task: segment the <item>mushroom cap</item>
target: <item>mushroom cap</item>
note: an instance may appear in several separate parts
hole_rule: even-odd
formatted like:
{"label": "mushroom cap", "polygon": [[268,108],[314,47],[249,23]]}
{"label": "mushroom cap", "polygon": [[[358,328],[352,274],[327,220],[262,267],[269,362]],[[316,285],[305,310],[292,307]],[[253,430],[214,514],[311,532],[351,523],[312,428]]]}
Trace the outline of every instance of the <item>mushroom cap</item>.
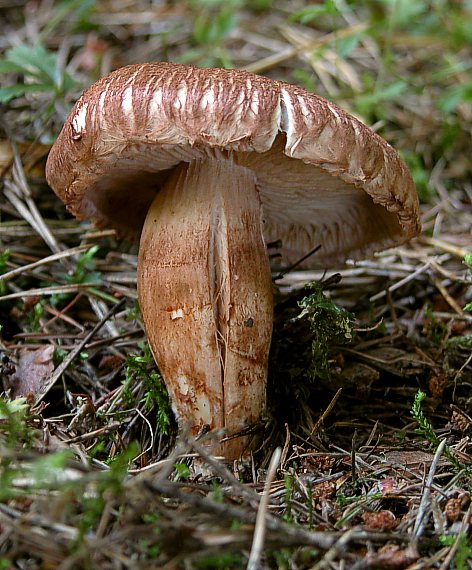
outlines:
{"label": "mushroom cap", "polygon": [[295,86],[239,70],[205,69],[169,63],[146,63],[120,68],[92,85],[77,101],[49,155],[46,170],[48,183],[78,219],[90,218],[98,226],[113,226],[124,236],[139,236],[149,205],[174,167],[181,162],[209,158],[228,159],[253,171],[262,206],[264,221],[263,233],[267,242],[281,240],[283,260],[290,264],[318,245],[322,246],[314,261],[319,262],[359,258],[371,252],[402,243],[420,232],[418,199],[412,178],[404,162],[388,143],[358,120],[326,100]]}

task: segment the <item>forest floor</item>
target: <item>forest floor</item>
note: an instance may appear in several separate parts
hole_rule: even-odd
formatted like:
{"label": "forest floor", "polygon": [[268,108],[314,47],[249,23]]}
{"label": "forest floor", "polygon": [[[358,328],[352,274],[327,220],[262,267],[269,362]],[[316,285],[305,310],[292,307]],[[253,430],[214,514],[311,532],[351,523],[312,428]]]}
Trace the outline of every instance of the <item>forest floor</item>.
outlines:
{"label": "forest floor", "polygon": [[[306,2],[269,0],[108,1],[1,0],[0,5],[0,217],[0,369],[4,390],[0,403],[0,569],[142,569],[146,568],[225,569],[426,569],[472,569],[472,312],[472,233],[472,81],[471,2],[384,0]],[[241,68],[300,85],[331,100],[364,121],[397,148],[413,173],[421,203],[423,233],[408,244],[344,266],[292,271],[279,280],[269,375],[267,415],[255,434],[259,441],[250,461],[226,465],[190,436],[178,435],[165,388],[148,350],[136,295],[137,246],[117,239],[113,229],[98,229],[72,218],[44,181],[45,159],[72,105],[83,89],[111,70],[130,63],[158,60]],[[337,327],[339,312],[350,320],[351,339],[345,343]],[[297,303],[305,296],[312,302],[305,318],[293,319],[303,311]],[[206,475],[192,470],[197,460]]]}

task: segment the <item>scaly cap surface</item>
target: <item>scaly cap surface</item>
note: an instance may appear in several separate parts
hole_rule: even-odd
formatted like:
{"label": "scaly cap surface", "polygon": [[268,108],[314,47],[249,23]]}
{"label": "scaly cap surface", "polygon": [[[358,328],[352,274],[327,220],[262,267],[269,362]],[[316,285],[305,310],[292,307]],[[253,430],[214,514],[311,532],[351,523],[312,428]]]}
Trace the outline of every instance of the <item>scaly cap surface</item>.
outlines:
{"label": "scaly cap surface", "polygon": [[410,173],[398,154],[388,143],[359,121],[326,100],[295,86],[237,70],[203,69],[168,63],[148,63],[120,68],[91,86],[76,103],[49,155],[46,172],[48,182],[70,211],[80,219],[91,218],[98,226],[111,225],[124,235],[139,235],[149,205],[171,170],[180,162],[210,156],[231,160],[254,171],[265,218],[264,234],[266,241],[281,240],[284,259],[289,263],[319,244],[323,246],[314,261],[363,257],[367,253],[402,243],[418,234],[420,230],[418,200]]}

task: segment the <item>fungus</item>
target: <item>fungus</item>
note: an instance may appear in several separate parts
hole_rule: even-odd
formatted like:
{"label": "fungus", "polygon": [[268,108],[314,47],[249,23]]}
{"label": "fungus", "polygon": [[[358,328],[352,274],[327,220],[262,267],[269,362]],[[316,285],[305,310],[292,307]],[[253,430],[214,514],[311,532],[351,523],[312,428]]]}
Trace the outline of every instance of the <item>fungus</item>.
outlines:
{"label": "fungus", "polygon": [[[324,264],[362,256],[404,242],[419,232],[418,201],[410,172],[393,148],[369,128],[328,101],[295,86],[236,70],[203,69],[167,63],[149,63],[121,68],[95,83],[77,102],[50,153],[46,171],[48,183],[78,219],[90,218],[97,226],[114,226],[122,236],[141,236],[138,271],[138,295],[149,344],[167,386],[179,424],[189,425],[195,435],[201,428],[224,428],[232,434],[259,420],[265,406],[266,378],[273,317],[272,284],[266,242],[280,240],[283,259],[288,265],[320,243],[316,261]],[[222,443],[215,451],[230,459],[238,458],[249,443],[246,436]]]}

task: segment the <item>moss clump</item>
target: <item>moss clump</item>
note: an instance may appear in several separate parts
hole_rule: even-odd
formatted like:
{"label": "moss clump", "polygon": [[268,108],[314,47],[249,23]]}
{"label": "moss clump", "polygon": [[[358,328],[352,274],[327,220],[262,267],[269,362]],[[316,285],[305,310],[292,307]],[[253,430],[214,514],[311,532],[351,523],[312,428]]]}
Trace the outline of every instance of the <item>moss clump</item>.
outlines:
{"label": "moss clump", "polygon": [[[343,308],[338,306],[326,293],[326,288],[340,281],[336,275],[324,281],[310,283],[302,289],[279,298],[275,306],[275,321],[269,366],[268,399],[270,415],[282,424],[286,423],[293,427],[299,424],[303,410],[310,414],[311,397],[316,389],[330,384],[333,371],[333,356],[338,346],[348,344],[354,336],[354,316]],[[315,405],[318,410],[319,397]]]}
{"label": "moss clump", "polygon": [[335,304],[331,299],[327,297],[321,283],[313,283],[309,285],[312,292],[297,303],[302,310],[294,320],[305,320],[308,324],[312,334],[311,345],[311,356],[307,370],[309,378],[313,380],[318,377],[329,379],[330,375],[329,356],[330,349],[334,346],[348,344],[353,339],[353,330],[354,316],[343,308]]}

